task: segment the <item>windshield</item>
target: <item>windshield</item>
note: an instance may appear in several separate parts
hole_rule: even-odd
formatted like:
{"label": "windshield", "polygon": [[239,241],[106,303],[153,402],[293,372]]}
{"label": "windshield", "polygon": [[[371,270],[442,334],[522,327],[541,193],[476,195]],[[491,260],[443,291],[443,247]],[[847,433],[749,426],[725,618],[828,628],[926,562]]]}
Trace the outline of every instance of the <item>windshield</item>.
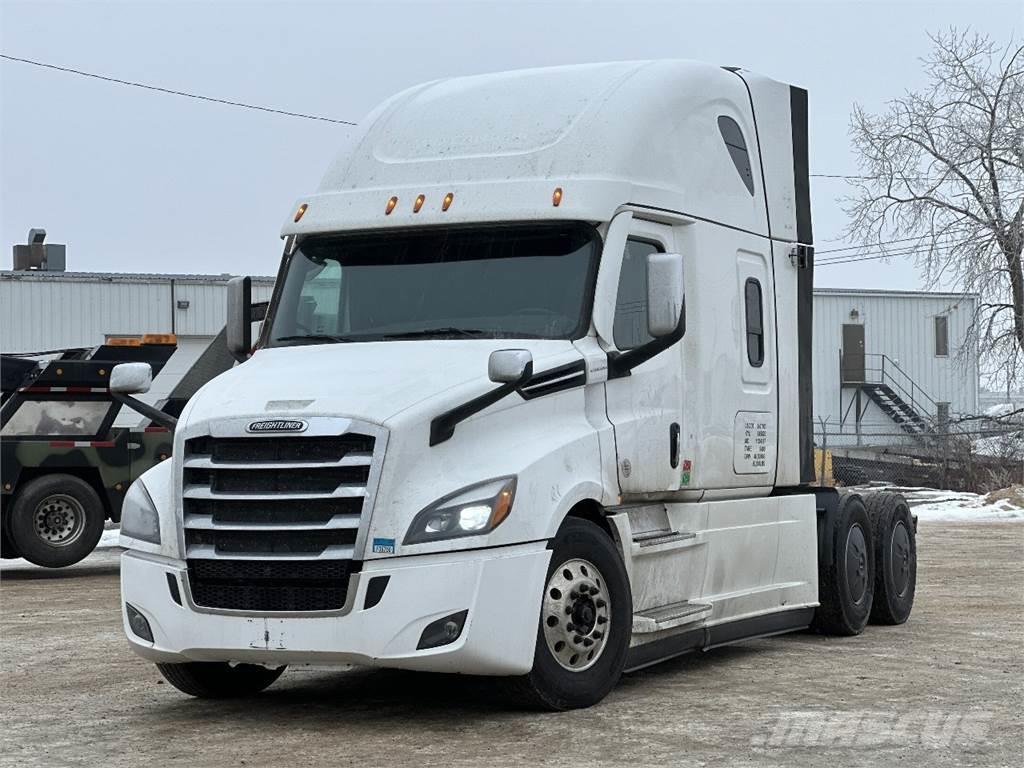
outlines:
{"label": "windshield", "polygon": [[453,228],[306,238],[288,260],[266,340],[267,346],[411,338],[524,338],[573,339],[587,333],[599,239],[596,229],[582,223],[474,228]]}

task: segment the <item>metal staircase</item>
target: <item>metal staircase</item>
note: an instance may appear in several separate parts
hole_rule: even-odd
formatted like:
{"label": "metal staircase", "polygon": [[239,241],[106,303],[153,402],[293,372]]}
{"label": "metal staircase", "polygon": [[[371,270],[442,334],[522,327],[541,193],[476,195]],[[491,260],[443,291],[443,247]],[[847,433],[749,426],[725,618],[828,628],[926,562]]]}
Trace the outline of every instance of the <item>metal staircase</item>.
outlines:
{"label": "metal staircase", "polygon": [[865,383],[862,388],[869,398],[906,433],[913,435],[921,435],[927,433],[930,429],[929,424],[916,408],[899,396],[892,387],[884,383]]}
{"label": "metal staircase", "polygon": [[939,405],[893,360],[884,354],[859,352],[845,358],[840,350],[840,379],[842,388],[855,388],[858,392],[857,397],[851,400],[840,421],[844,425],[852,407],[857,409],[855,416],[858,428],[863,414],[860,402],[861,391],[906,434],[917,437],[925,436],[933,432],[939,416]]}

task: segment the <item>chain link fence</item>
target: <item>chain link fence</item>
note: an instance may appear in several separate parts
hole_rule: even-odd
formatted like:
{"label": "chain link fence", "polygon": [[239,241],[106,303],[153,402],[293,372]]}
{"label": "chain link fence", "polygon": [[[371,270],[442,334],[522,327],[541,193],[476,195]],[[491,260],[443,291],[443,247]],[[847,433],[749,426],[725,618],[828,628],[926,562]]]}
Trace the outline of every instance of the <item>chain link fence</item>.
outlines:
{"label": "chain link fence", "polygon": [[816,471],[819,483],[846,486],[876,483],[986,493],[1015,484],[1024,484],[1024,411],[1016,411],[1000,416],[976,416],[941,421],[929,420],[910,431],[890,422],[841,423],[834,420],[820,419],[815,423]]}

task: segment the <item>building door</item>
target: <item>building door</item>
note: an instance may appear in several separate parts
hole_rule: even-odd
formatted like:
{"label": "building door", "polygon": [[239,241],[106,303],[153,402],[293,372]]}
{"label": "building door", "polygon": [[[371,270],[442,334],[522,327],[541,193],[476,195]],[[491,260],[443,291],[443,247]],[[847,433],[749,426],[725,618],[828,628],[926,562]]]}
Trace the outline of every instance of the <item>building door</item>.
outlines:
{"label": "building door", "polygon": [[865,333],[863,324],[843,324],[842,329],[842,383],[861,383],[865,381]]}

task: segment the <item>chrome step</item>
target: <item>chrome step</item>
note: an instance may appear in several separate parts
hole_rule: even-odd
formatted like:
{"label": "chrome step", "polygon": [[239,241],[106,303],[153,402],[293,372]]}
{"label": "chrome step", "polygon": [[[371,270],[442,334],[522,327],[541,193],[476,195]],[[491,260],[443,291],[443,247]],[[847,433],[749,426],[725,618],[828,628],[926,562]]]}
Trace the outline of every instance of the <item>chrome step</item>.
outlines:
{"label": "chrome step", "polygon": [[633,613],[633,632],[638,634],[649,633],[665,630],[701,620],[712,610],[713,605],[686,601],[649,609]]}

